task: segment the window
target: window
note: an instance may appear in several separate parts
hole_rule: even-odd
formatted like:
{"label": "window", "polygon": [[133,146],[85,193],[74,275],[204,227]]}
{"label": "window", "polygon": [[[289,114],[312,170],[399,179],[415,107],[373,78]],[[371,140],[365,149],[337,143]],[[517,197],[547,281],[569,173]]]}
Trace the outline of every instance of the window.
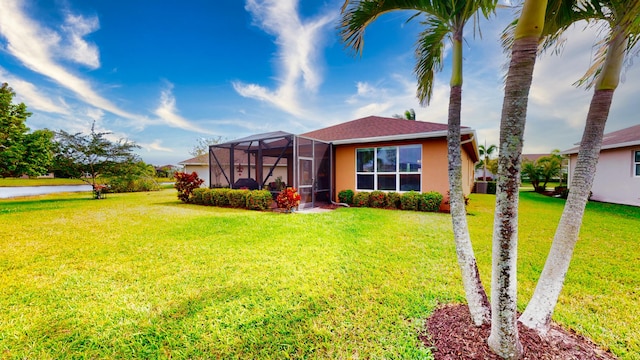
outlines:
{"label": "window", "polygon": [[634,151],[634,164],[635,176],[640,177],[640,151]]}
{"label": "window", "polygon": [[421,145],[408,145],[406,146],[396,146],[372,148],[364,148],[356,149],[356,190],[412,191],[410,190],[420,191],[421,177],[421,159],[422,149]]}

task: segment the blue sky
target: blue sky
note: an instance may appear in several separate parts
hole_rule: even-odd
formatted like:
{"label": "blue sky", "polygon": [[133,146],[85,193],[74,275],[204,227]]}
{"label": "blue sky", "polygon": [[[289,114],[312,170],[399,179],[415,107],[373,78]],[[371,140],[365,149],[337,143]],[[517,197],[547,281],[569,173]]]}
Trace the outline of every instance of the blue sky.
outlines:
{"label": "blue sky", "polygon": [[[128,138],[143,147],[138,152],[145,161],[156,165],[175,164],[190,157],[189,152],[199,138],[221,137],[227,140],[275,130],[301,133],[370,115],[393,116],[413,107],[419,120],[446,123],[449,87],[449,53],[445,59],[445,69],[438,75],[430,107],[421,107],[415,97],[414,46],[421,25],[416,20],[406,23],[410,13],[385,14],[366,31],[364,51],[360,58],[343,48],[336,28],[342,1],[288,0],[187,0],[183,1],[79,0],[1,0],[0,5],[0,82],[8,82],[17,94],[17,101],[26,103],[33,115],[26,123],[32,130],[43,128],[87,133],[94,121],[98,130],[113,132],[113,139]],[[569,148],[579,141],[592,92],[571,86],[588,68],[598,32],[578,25],[567,34],[567,41],[561,56],[543,55],[537,64],[530,100],[524,152],[537,153]],[[481,21],[482,38],[472,36],[473,24],[468,25],[465,50],[462,123],[476,130],[480,143],[497,144],[502,100],[505,57],[499,46],[499,34],[514,13],[502,8],[490,22]],[[612,131],[637,124],[638,66],[627,68],[614,100],[606,131]]]}

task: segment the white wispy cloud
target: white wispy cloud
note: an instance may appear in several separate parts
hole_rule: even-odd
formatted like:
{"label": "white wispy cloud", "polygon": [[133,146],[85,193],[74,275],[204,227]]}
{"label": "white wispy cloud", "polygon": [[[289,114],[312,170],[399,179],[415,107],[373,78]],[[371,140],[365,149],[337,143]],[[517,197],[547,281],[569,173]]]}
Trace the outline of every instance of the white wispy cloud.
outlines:
{"label": "white wispy cloud", "polygon": [[65,22],[61,28],[67,36],[67,45],[61,47],[61,55],[65,58],[87,66],[93,69],[100,68],[99,49],[94,43],[87,42],[83,37],[99,29],[99,21],[97,17],[90,17],[86,18],[80,15],[76,15],[69,13],[66,15]]}
{"label": "white wispy cloud", "polygon": [[51,97],[44,94],[33,84],[10,74],[4,68],[0,67],[0,77],[3,81],[8,82],[16,93],[16,98],[21,102],[28,104],[29,109],[34,109],[50,113],[55,113],[65,115],[70,115],[70,108],[60,99],[56,102],[51,99]]}
{"label": "white wispy cloud", "polygon": [[304,114],[305,110],[300,103],[300,94],[305,93],[312,94],[316,92],[323,79],[318,61],[325,35],[322,31],[337,18],[338,12],[334,10],[320,15],[308,21],[303,21],[298,12],[298,0],[247,0],[245,9],[252,14],[255,24],[271,35],[275,36],[275,42],[278,47],[277,61],[278,61],[277,89],[273,90],[261,85],[244,83],[239,81],[233,83],[234,90],[242,96],[256,99],[267,102],[291,114],[298,116]]}
{"label": "white wispy cloud", "polygon": [[170,148],[162,146],[162,140],[156,139],[153,142],[149,143],[136,143],[148,152],[154,151],[169,152],[174,152],[174,150]]}
{"label": "white wispy cloud", "polygon": [[64,26],[71,38],[77,37],[76,45],[81,44],[89,51],[89,55],[79,55],[70,51],[71,46],[67,46],[61,41],[62,36],[54,30],[45,27],[29,17],[23,0],[1,0],[0,5],[0,35],[6,39],[6,51],[13,56],[29,69],[45,76],[71,91],[80,99],[88,104],[121,117],[140,122],[145,122],[146,118],[123,110],[96,92],[89,81],[74,74],[58,62],[58,58],[71,59],[76,62],[92,67],[99,66],[97,47],[81,40],[81,36],[97,26],[93,21],[98,20],[87,20],[77,16],[68,15]]}
{"label": "white wispy cloud", "polygon": [[180,115],[176,107],[176,101],[172,92],[173,84],[169,84],[161,93],[159,106],[155,109],[154,113],[159,117],[159,120],[169,126],[185,130],[209,134],[213,134],[215,133],[194,124]]}
{"label": "white wispy cloud", "polygon": [[398,114],[402,114],[409,109],[414,109],[417,120],[436,122],[442,122],[442,113],[446,116],[447,110],[446,102],[443,103],[442,99],[447,99],[447,87],[436,84],[431,105],[425,108],[420,106],[416,97],[415,86],[415,81],[397,73],[392,73],[375,83],[364,81],[356,82],[356,92],[346,98],[345,103],[349,105],[351,109],[351,119],[360,118],[372,115],[389,117]]}

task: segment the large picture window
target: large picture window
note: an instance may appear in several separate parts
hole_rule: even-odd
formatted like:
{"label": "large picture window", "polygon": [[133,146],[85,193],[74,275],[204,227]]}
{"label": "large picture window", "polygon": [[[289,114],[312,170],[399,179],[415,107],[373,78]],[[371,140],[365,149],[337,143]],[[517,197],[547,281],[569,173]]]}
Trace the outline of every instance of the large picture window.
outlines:
{"label": "large picture window", "polygon": [[405,146],[395,146],[371,148],[362,148],[356,149],[356,190],[413,191],[421,191],[421,163],[422,149],[421,145],[407,145]]}
{"label": "large picture window", "polygon": [[635,175],[636,177],[640,177],[640,151],[634,151],[634,165]]}

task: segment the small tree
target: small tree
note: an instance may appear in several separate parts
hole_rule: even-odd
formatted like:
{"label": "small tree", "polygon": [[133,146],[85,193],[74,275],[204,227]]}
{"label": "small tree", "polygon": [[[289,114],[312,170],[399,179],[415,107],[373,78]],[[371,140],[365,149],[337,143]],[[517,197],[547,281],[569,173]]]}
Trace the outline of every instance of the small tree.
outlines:
{"label": "small tree", "polygon": [[71,134],[62,130],[56,133],[55,140],[57,149],[54,161],[54,169],[58,176],[81,179],[91,185],[95,189],[100,186],[98,177],[122,177],[130,175],[132,170],[141,168],[136,165],[140,161],[138,156],[131,152],[139,146],[131,142],[121,139],[114,143],[105,138],[110,132],[95,132],[95,122],[91,129],[91,133],[87,135],[80,133]]}
{"label": "small tree", "polygon": [[549,181],[562,176],[562,169],[563,157],[560,155],[559,150],[554,150],[551,155],[541,157],[535,161],[527,160],[524,161],[522,167],[522,174],[528,177],[536,192],[544,192]]}
{"label": "small tree", "polygon": [[204,180],[199,178],[196,172],[189,173],[181,172],[175,172],[174,176],[176,180],[174,186],[178,191],[178,197],[181,201],[185,202],[189,202],[192,192],[203,184]]}
{"label": "small tree", "polygon": [[221,135],[216,137],[206,138],[198,138],[196,144],[189,153],[195,157],[205,154],[209,153],[209,146],[213,145],[218,144],[222,141]]}

